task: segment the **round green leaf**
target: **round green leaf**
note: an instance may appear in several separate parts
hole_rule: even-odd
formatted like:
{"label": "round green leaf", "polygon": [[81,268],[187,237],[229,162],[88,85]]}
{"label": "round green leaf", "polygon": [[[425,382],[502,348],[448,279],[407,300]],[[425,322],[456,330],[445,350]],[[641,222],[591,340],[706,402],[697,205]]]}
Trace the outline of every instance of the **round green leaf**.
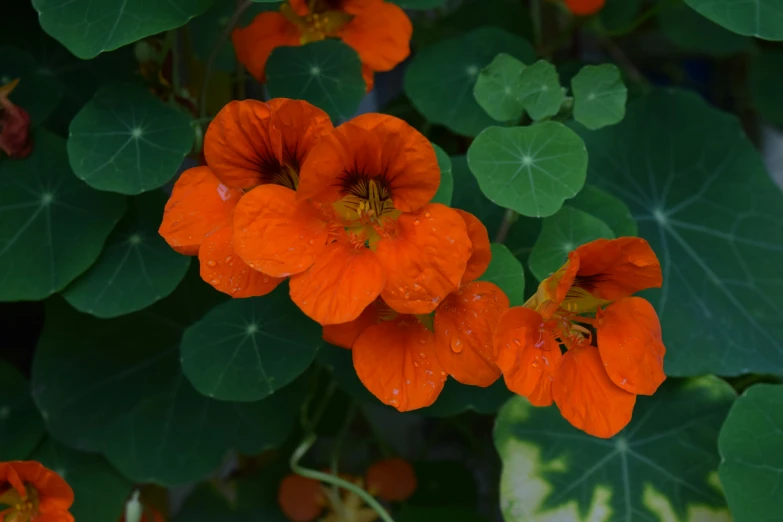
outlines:
{"label": "round green leaf", "polygon": [[778,126],[783,126],[783,100],[780,95],[783,85],[783,81],[778,73],[783,67],[783,50],[764,48],[755,53],[751,60],[750,75],[749,79],[752,98],[762,118]]}
{"label": "round green leaf", "polygon": [[18,78],[19,83],[9,97],[12,102],[28,112],[32,126],[36,126],[44,122],[55,109],[61,100],[65,89],[58,79],[47,70],[39,65],[34,58],[25,51],[8,46],[0,46],[0,87]]}
{"label": "round green leaf", "polygon": [[439,189],[431,201],[435,203],[439,203],[450,206],[452,199],[454,184],[452,173],[452,165],[451,160],[448,155],[444,152],[442,148],[435,144],[433,144],[441,174]]}
{"label": "round green leaf", "polygon": [[566,206],[581,210],[598,218],[610,227],[616,237],[629,236],[636,236],[638,232],[638,227],[627,205],[620,199],[588,183],[574,198],[566,202]]}
{"label": "round green leaf", "polygon": [[663,33],[669,40],[681,48],[717,56],[727,56],[748,50],[752,45],[752,39],[732,32],[706,18],[686,5],[681,4],[671,6],[661,11],[658,16],[660,26]]}
{"label": "round green leaf", "polygon": [[566,97],[560,84],[558,72],[554,65],[544,60],[540,60],[522,70],[520,81],[522,88],[519,94],[521,101],[532,120],[539,120],[556,115]]}
{"label": "round green leaf", "polygon": [[487,228],[490,238],[495,237],[506,211],[492,202],[483,194],[475,177],[471,172],[468,166],[467,157],[463,155],[451,156],[452,166],[452,173],[454,181],[454,189],[451,207],[461,209],[469,212],[476,216]]}
{"label": "round green leaf", "polygon": [[729,520],[717,478],[718,459],[717,448],[718,431],[735,396],[730,386],[713,376],[686,382],[668,382],[651,397],[638,396],[632,422],[612,439],[600,439],[579,431],[563,419],[556,407],[535,408],[523,397],[513,397],[501,410],[496,421],[494,439],[503,467],[500,483],[500,504],[505,520],[551,522],[601,520],[607,522],[646,520],[701,520],[715,522]]}
{"label": "round green leaf", "polygon": [[187,498],[178,513],[172,518],[172,522],[246,522],[247,518],[242,518],[229,503],[227,498],[211,484],[207,483],[202,483],[196,487],[193,491]]}
{"label": "round green leaf", "polygon": [[89,188],[75,177],[68,166],[64,140],[44,130],[33,135],[34,149],[31,156],[22,161],[0,161],[0,301],[39,300],[59,291],[90,266],[98,257],[105,240],[125,210],[125,202],[120,196],[97,192]]}
{"label": "round green leaf", "polygon": [[503,290],[509,299],[511,306],[521,306],[524,302],[525,280],[524,269],[521,263],[505,245],[497,243],[491,243],[492,258],[489,266],[486,271],[479,279],[493,283]]}
{"label": "round green leaf", "polygon": [[476,512],[459,507],[421,507],[405,505],[396,518],[397,522],[485,522],[488,520]]}
{"label": "round green leaf", "polygon": [[73,489],[75,497],[74,503],[70,511],[78,522],[103,522],[119,520],[123,514],[125,503],[131,492],[132,484],[107,463],[105,459],[99,456],[75,451],[48,439],[44,444],[40,446],[32,458],[61,475]]}
{"label": "round green leaf", "polygon": [[267,87],[271,98],[284,97],[305,100],[323,109],[336,122],[350,118],[356,111],[366,92],[366,87],[361,71],[362,66],[357,53],[350,47],[337,39],[329,39],[297,47],[278,47],[272,53],[266,65]]}
{"label": "round green leaf", "polygon": [[194,137],[189,118],[182,112],[164,103],[142,87],[131,84],[111,84],[102,87],[72,120],[68,142],[68,155],[71,166],[78,177],[96,189],[129,194],[137,194],[163,186],[175,175],[184,158],[191,149]]}
{"label": "round green leaf", "polygon": [[553,215],[562,205],[564,200],[577,194],[584,184],[587,170],[587,152],[581,138],[568,128],[557,122],[544,122],[533,126],[508,128],[492,127],[485,130],[474,140],[468,151],[468,163],[483,193],[496,204],[530,217],[544,217]]}
{"label": "round green leaf", "polygon": [[571,81],[574,99],[573,118],[589,129],[593,130],[620,122],[625,115],[627,96],[627,89],[623,82],[619,69],[610,63],[596,66],[592,65],[584,66]]}
{"label": "round green leaf", "polygon": [[419,411],[420,413],[436,417],[450,417],[468,411],[474,411],[478,413],[487,415],[496,413],[512,394],[507,388],[504,382],[500,379],[490,386],[485,388],[474,386],[463,385],[452,379],[448,379],[443,390],[433,405]]}
{"label": "round green leaf", "polygon": [[720,432],[719,447],[723,460],[720,466],[720,478],[735,522],[755,522],[763,520],[774,520],[780,517],[783,494],[783,421],[783,385],[758,384],[749,388],[738,398],[730,411]]}
{"label": "round green leaf", "polygon": [[41,441],[45,434],[45,429],[39,413],[31,397],[29,384],[16,368],[5,362],[0,361],[0,461],[19,460],[26,460]]}
{"label": "round green leaf", "polygon": [[494,119],[498,121],[518,121],[524,115],[524,107],[520,94],[524,86],[521,81],[521,73],[525,68],[525,64],[513,57],[505,53],[499,53],[490,64],[480,71],[474,87],[474,96],[479,105]]}
{"label": "round green leaf", "polygon": [[554,215],[543,220],[541,233],[530,255],[528,266],[537,279],[541,281],[559,269],[568,258],[568,253],[581,245],[600,238],[612,239],[615,237],[609,226],[599,219],[580,210],[566,206]]}
{"label": "round green leaf", "polygon": [[783,11],[779,0],[756,0],[748,1],[726,0],[685,0],[688,5],[706,17],[720,25],[738,34],[757,37],[768,40],[783,40]]}
{"label": "round green leaf", "polygon": [[504,52],[525,62],[533,61],[535,54],[531,45],[523,39],[494,27],[481,27],[459,37],[444,40],[421,50],[413,59],[407,68],[404,84],[405,92],[415,106],[430,122],[444,125],[456,133],[467,136],[474,136],[494,122],[478,104],[473,96],[473,89],[480,71],[499,53]]}
{"label": "round green leaf", "polygon": [[306,317],[289,298],[287,285],[282,285],[269,295],[256,298],[231,300],[213,309],[200,321],[184,332],[181,349],[181,360],[184,373],[197,390],[205,395],[222,400],[253,401],[266,397],[293,380],[308,368],[321,344],[321,327]]}
{"label": "round green leaf", "polygon": [[157,232],[160,225],[166,198],[162,192],[154,191],[132,199],[126,215],[109,238],[101,255],[93,266],[84,274],[66,288],[63,295],[68,302],[78,310],[103,318],[119,316],[142,309],[170,294],[183,279],[190,264],[190,259],[173,251]]}
{"label": "round green leaf", "polygon": [[33,5],[40,15],[39,20],[43,29],[69,49],[73,54],[83,59],[93,58],[102,52],[112,50],[152,35],[184,25],[188,20],[205,11],[211,5],[211,0],[170,0],[163,2],[152,0],[102,0],[99,6],[91,0],[33,0]]}
{"label": "round green leaf", "polygon": [[664,366],[669,375],[695,375],[707,373],[730,375],[752,372],[783,373],[783,291],[783,247],[779,241],[783,212],[783,195],[770,178],[755,147],[748,141],[737,118],[716,110],[695,94],[659,90],[631,104],[626,119],[619,125],[594,132],[581,132],[590,152],[590,182],[627,202],[639,225],[640,236],[648,240],[661,261],[664,287],[647,293],[661,320],[664,341],[668,348]]}
{"label": "round green leaf", "polygon": [[351,396],[358,400],[389,408],[389,405],[384,404],[367,390],[358,377],[354,368],[352,358],[352,353],[350,350],[326,344],[318,353],[317,358],[318,363],[330,371],[333,379],[337,382],[341,389]]}

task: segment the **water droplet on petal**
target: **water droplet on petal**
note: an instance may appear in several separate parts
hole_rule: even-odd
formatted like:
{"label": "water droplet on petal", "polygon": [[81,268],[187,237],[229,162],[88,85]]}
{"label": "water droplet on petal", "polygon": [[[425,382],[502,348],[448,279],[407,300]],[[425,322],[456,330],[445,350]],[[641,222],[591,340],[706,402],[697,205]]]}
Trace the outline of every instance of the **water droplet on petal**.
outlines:
{"label": "water droplet on petal", "polygon": [[311,239],[307,242],[311,245],[315,244],[314,243],[314,240],[312,239]]}
{"label": "water droplet on petal", "polygon": [[418,367],[417,368],[419,367],[419,363],[415,361],[414,362],[414,367]]}
{"label": "water droplet on petal", "polygon": [[226,257],[224,261],[226,263],[230,263],[232,261],[233,257],[230,255]]}
{"label": "water droplet on petal", "polygon": [[269,283],[270,279],[270,277],[266,276],[264,277],[263,278],[263,283]]}
{"label": "water droplet on petal", "polygon": [[426,357],[426,354],[423,352],[419,352],[419,357],[423,359],[427,358]]}
{"label": "water droplet on petal", "polygon": [[514,344],[518,345],[516,346],[521,346],[521,341],[518,339],[513,339]]}
{"label": "water droplet on petal", "polygon": [[425,339],[421,339],[420,342],[420,344],[424,345],[425,343],[426,345],[426,341]]}
{"label": "water droplet on petal", "polygon": [[210,267],[214,267],[216,264],[216,262],[212,260],[208,260],[206,264]]}
{"label": "water droplet on petal", "polygon": [[251,263],[248,265],[252,268],[255,268],[255,265],[252,263]]}
{"label": "water droplet on petal", "polygon": [[413,286],[414,290],[419,290],[421,287],[418,283],[414,283]]}
{"label": "water droplet on petal", "polygon": [[456,338],[452,338],[451,344],[451,348],[454,353],[461,353],[463,349],[462,344],[460,339],[455,337]]}
{"label": "water droplet on petal", "polygon": [[431,213],[429,212],[425,212],[424,216],[428,218],[431,217]]}
{"label": "water droplet on petal", "polygon": [[420,222],[417,218],[417,220],[414,220],[414,225],[418,226],[419,224],[420,226]]}
{"label": "water droplet on petal", "polygon": [[218,284],[220,282],[219,279],[213,279],[209,282],[213,285]]}

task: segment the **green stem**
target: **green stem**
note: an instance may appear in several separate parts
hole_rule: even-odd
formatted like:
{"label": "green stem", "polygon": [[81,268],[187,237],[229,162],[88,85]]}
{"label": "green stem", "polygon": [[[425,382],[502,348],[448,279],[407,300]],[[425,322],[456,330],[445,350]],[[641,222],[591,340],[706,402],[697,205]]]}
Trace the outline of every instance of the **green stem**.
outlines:
{"label": "green stem", "polygon": [[499,243],[503,243],[505,240],[512,225],[516,220],[518,216],[516,212],[508,208],[505,213],[504,217],[494,241],[494,242]]}
{"label": "green stem", "polygon": [[541,10],[541,0],[530,0],[530,9],[536,48],[539,52],[543,45],[543,28]]}
{"label": "green stem", "polygon": [[344,420],[343,424],[334,442],[331,454],[331,470],[333,475],[337,475],[339,464],[339,455],[342,444],[353,421],[357,410],[357,405],[355,400],[352,401]]}
{"label": "green stem", "polygon": [[315,442],[317,437],[315,434],[309,434],[302,442],[292,455],[290,461],[291,469],[296,473],[301,476],[323,482],[327,484],[342,488],[355,494],[361,498],[369,507],[373,509],[384,522],[395,522],[386,510],[375,498],[362,488],[350,482],[336,476],[307,468],[303,467],[298,463],[301,459],[309,450]]}
{"label": "green stem", "polygon": [[622,36],[634,31],[649,19],[666,10],[682,2],[682,0],[672,0],[667,2],[668,1],[660,1],[646,11],[638,18],[622,29],[611,31],[605,31],[604,34],[611,36]]}

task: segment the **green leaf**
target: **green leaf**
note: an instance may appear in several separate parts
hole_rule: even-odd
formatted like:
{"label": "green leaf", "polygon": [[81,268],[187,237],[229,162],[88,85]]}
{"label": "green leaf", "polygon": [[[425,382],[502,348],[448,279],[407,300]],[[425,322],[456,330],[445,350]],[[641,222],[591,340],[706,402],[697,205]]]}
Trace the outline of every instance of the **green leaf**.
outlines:
{"label": "green leaf", "polygon": [[353,116],[365,95],[366,87],[361,70],[362,66],[358,54],[350,47],[337,39],[329,39],[297,47],[277,47],[272,53],[266,65],[267,87],[271,98],[284,97],[305,100],[327,112],[334,122],[345,120]]}
{"label": "green leaf", "polygon": [[105,51],[113,50],[146,37],[184,25],[190,19],[206,10],[211,5],[211,0],[171,0],[164,2],[153,0],[103,0],[98,9],[92,0],[33,0],[33,5],[40,14],[40,24],[44,30],[68,48],[73,54],[83,59],[90,59]]}
{"label": "green leaf", "polygon": [[319,351],[317,357],[317,362],[331,372],[333,378],[344,392],[358,400],[389,408],[367,390],[358,377],[354,368],[351,351],[343,348],[325,344]]}
{"label": "green leaf", "polygon": [[467,468],[465,463],[445,460],[413,462],[415,475],[417,479],[417,487],[413,495],[406,501],[406,505],[420,507],[434,507],[475,506],[478,488],[473,470]]}
{"label": "green leaf", "polygon": [[473,511],[458,507],[418,507],[405,505],[396,518],[397,522],[486,522],[488,519]]}
{"label": "green leaf", "polygon": [[730,386],[715,377],[704,377],[686,382],[668,382],[651,397],[638,396],[632,422],[612,439],[599,439],[579,431],[563,419],[556,407],[535,408],[523,397],[513,397],[501,410],[496,421],[494,439],[503,467],[500,483],[500,505],[506,521],[573,521],[602,520],[608,522],[647,520],[685,521],[690,520],[729,520],[717,479],[718,456],[716,443],[719,428],[735,396]]}
{"label": "green leaf", "polygon": [[9,46],[0,46],[0,87],[18,78],[19,83],[9,97],[12,102],[28,112],[33,127],[37,126],[44,122],[61,101],[65,89],[58,79],[45,69],[39,65],[33,57],[25,51]]}
{"label": "green leaf", "polygon": [[590,65],[583,67],[571,82],[574,99],[573,118],[589,129],[593,130],[620,122],[625,115],[627,96],[627,89],[623,82],[619,69],[610,63],[596,66]]}
{"label": "green leaf", "polygon": [[500,379],[490,386],[485,388],[474,386],[463,385],[452,379],[448,379],[443,390],[433,405],[420,410],[419,413],[436,417],[450,417],[468,411],[473,411],[486,415],[495,414],[506,401],[513,395],[507,388],[504,382]]}
{"label": "green leaf", "polygon": [[490,239],[495,237],[506,211],[492,202],[483,194],[475,177],[471,172],[468,166],[467,156],[462,155],[457,156],[451,156],[452,166],[452,173],[454,180],[454,189],[451,207],[461,209],[469,212],[476,216],[487,228]]}
{"label": "green leaf", "polygon": [[568,258],[568,253],[581,245],[600,238],[612,239],[615,237],[611,229],[606,223],[595,217],[580,210],[566,206],[554,215],[543,220],[541,233],[531,253],[528,264],[531,271],[540,282],[560,268]]}
{"label": "green leaf", "polygon": [[707,373],[730,375],[752,372],[783,373],[783,291],[783,248],[777,239],[783,218],[783,195],[772,182],[754,146],[748,141],[737,118],[716,110],[695,94],[659,90],[631,104],[626,118],[620,125],[595,132],[582,132],[590,153],[590,182],[625,201],[639,224],[640,236],[648,240],[662,263],[663,289],[646,292],[661,320],[664,342],[669,347],[664,366],[668,375],[695,375]]}
{"label": "green leaf", "polygon": [[432,144],[436,154],[441,175],[440,184],[437,192],[431,202],[440,203],[449,206],[451,205],[454,185],[451,160],[439,145]]}
{"label": "green leaf", "polygon": [[194,137],[190,124],[190,118],[182,112],[166,104],[140,86],[131,84],[112,84],[102,87],[72,120],[68,142],[68,155],[70,164],[77,176],[94,188],[126,194],[137,194],[163,186],[175,175],[184,158],[191,149]]}
{"label": "green leaf", "polygon": [[524,106],[520,94],[524,86],[521,81],[521,73],[526,67],[524,63],[505,53],[499,53],[490,64],[480,71],[474,87],[474,96],[479,105],[494,119],[498,121],[519,121],[524,113]]}
{"label": "green leaf", "polygon": [[521,263],[505,245],[497,243],[491,243],[492,258],[489,266],[486,271],[479,279],[483,281],[492,282],[504,291],[509,299],[511,306],[521,306],[524,302],[525,280],[524,269]]}
{"label": "green leaf", "polygon": [[620,199],[588,183],[574,198],[566,202],[566,206],[581,210],[598,218],[610,227],[616,237],[629,236],[636,236],[638,232],[638,227],[627,205]]}
{"label": "green leaf", "polygon": [[738,34],[757,37],[768,40],[783,40],[783,11],[778,0],[756,0],[748,1],[726,0],[685,0],[688,5],[714,22]]}
{"label": "green leaf", "polygon": [[722,460],[720,467],[720,478],[735,522],[751,522],[780,519],[781,511],[781,480],[783,476],[783,400],[783,385],[758,384],[747,389],[736,401],[730,411],[720,432],[719,447]]}
{"label": "green leaf", "polygon": [[581,138],[568,128],[557,122],[545,122],[528,127],[515,127],[511,128],[491,127],[482,132],[473,142],[468,151],[468,163],[483,193],[496,204],[530,217],[544,217],[553,215],[562,205],[564,200],[577,194],[584,184],[587,170],[587,152]]}
{"label": "green leaf", "polygon": [[190,264],[190,259],[173,251],[157,232],[161,222],[166,198],[162,192],[154,191],[130,200],[130,206],[126,215],[109,238],[101,255],[91,268],[65,289],[63,295],[68,302],[78,310],[103,318],[115,317],[143,309],[171,293],[184,277]]}
{"label": "green leaf", "polygon": [[0,461],[19,460],[27,460],[30,455],[39,444],[45,435],[45,429],[40,415],[31,397],[29,384],[16,368],[0,359]]}
{"label": "green leaf", "polygon": [[778,126],[783,126],[783,100],[779,94],[783,88],[783,81],[778,73],[783,67],[783,50],[777,49],[762,48],[751,57],[750,73],[749,78],[751,94],[755,105],[762,118]]}
{"label": "green leaf", "polygon": [[419,51],[407,68],[404,84],[405,92],[415,106],[430,122],[444,125],[456,133],[467,136],[474,136],[494,122],[478,104],[472,94],[479,72],[492,61],[498,53],[504,52],[525,62],[533,61],[535,54],[531,45],[523,39],[494,27],[481,27],[459,37],[444,40]]}
{"label": "green leaf", "polygon": [[266,397],[292,381],[308,368],[321,344],[321,327],[306,317],[289,298],[287,285],[282,285],[267,296],[229,301],[213,309],[200,321],[186,330],[182,340],[181,357],[183,371],[195,388],[203,394],[220,400],[255,401]]}
{"label": "green leaf", "polygon": [[88,268],[98,257],[105,240],[125,210],[125,202],[120,196],[97,192],[86,186],[75,177],[68,166],[64,140],[46,131],[39,131],[33,136],[34,150],[30,157],[22,161],[0,161],[0,301],[33,300],[42,299],[60,290]]}
{"label": "green leaf", "polygon": [[247,519],[241,517],[231,506],[225,496],[218,491],[213,485],[206,483],[201,483],[190,494],[185,501],[182,507],[175,517],[172,518],[172,522],[245,522]]}
{"label": "green leaf", "polygon": [[416,10],[427,10],[437,8],[443,6],[446,0],[390,0],[390,2],[396,4],[405,9]]}
{"label": "green leaf", "polygon": [[604,6],[598,14],[600,20],[605,29],[609,31],[626,31],[633,28],[634,22],[641,6],[641,0],[607,0]]}
{"label": "green leaf", "polygon": [[125,503],[131,492],[132,484],[107,463],[105,459],[99,456],[75,451],[59,444],[48,438],[38,449],[32,458],[61,475],[73,489],[75,497],[74,503],[70,511],[78,522],[104,522],[118,520],[123,516]]}
{"label": "green leaf", "polygon": [[709,54],[715,56],[728,56],[742,52],[751,48],[753,43],[751,38],[741,36],[728,30],[706,18],[686,5],[682,4],[670,6],[659,13],[658,18],[660,27],[664,35],[672,42],[683,49]]}
{"label": "green leaf", "polygon": [[544,60],[540,60],[522,70],[520,81],[522,88],[519,94],[523,105],[531,118],[536,121],[556,115],[565,99],[565,95],[561,86],[557,70],[554,65]]}

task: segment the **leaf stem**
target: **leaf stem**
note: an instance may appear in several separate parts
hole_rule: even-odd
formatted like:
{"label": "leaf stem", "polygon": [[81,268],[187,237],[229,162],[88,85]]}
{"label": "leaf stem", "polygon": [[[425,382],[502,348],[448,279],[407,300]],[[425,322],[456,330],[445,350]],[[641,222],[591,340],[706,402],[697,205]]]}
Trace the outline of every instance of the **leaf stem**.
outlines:
{"label": "leaf stem", "polygon": [[496,235],[494,242],[499,243],[503,243],[505,240],[509,232],[512,225],[516,220],[518,216],[516,212],[511,209],[506,209],[505,215]]}
{"label": "leaf stem", "polygon": [[362,488],[348,481],[336,476],[300,466],[299,462],[316,441],[317,435],[311,432],[302,442],[293,453],[290,460],[290,466],[293,471],[299,475],[326,483],[344,489],[353,493],[360,497],[369,507],[373,509],[384,522],[395,522],[386,510],[375,498]]}
{"label": "leaf stem", "polygon": [[536,51],[540,52],[543,44],[543,29],[541,9],[541,0],[530,0],[530,10],[536,47]]}

